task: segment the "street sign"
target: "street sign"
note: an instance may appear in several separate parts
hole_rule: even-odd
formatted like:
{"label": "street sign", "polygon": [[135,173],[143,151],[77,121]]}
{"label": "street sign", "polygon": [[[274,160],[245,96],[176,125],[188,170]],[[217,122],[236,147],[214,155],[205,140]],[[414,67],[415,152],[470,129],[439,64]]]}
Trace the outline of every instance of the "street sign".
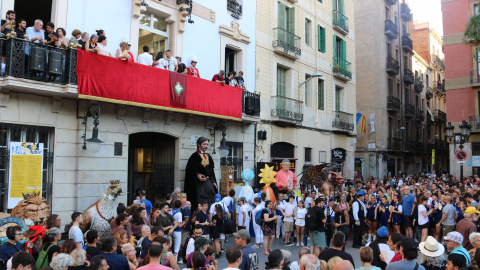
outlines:
{"label": "street sign", "polygon": [[467,157],[467,152],[463,150],[458,150],[455,154],[456,159],[459,161],[465,161]]}
{"label": "street sign", "polygon": [[466,162],[467,161],[457,161],[458,164],[462,164]]}

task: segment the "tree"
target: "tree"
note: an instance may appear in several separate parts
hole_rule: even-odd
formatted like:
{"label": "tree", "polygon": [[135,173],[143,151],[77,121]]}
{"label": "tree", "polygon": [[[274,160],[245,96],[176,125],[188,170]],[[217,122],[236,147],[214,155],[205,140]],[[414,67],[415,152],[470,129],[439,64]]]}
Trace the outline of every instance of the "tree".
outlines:
{"label": "tree", "polygon": [[[464,36],[463,40],[464,44],[470,44],[474,45],[475,49],[473,56],[474,59],[477,59],[477,56],[480,51],[480,39],[480,14],[475,11],[474,15],[470,17],[465,29]],[[479,0],[478,5],[479,8],[480,6],[480,0]]]}

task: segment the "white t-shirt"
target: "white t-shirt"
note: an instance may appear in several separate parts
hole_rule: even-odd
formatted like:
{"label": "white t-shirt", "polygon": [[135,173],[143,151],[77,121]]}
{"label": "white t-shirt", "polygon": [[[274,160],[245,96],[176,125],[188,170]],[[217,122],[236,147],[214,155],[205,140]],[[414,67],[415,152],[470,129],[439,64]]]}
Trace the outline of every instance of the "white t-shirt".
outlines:
{"label": "white t-shirt", "polygon": [[296,208],[295,204],[291,203],[286,203],[285,205],[284,203],[283,210],[285,215],[284,220],[284,222],[294,222],[294,218],[293,216],[285,217],[288,215],[292,215],[294,212],[295,206]]}
{"label": "white t-shirt", "polygon": [[[241,206],[238,206],[238,211],[237,209],[238,217],[238,226],[248,226],[249,219],[248,210],[249,212],[249,207],[245,204]],[[243,218],[243,213],[245,213],[246,217],[245,220],[245,224]]]}
{"label": "white t-shirt", "polygon": [[212,204],[210,208],[209,213],[212,213],[210,214],[214,215],[216,214],[215,207],[218,204],[220,204],[225,214],[228,213],[229,213],[227,206],[222,202],[217,202],[213,204]]}
{"label": "white t-shirt", "polygon": [[186,255],[187,257],[191,254],[190,253],[194,252],[194,243],[195,239],[192,237],[191,239],[190,237],[188,244],[187,243]]}
{"label": "white t-shirt", "polygon": [[294,261],[296,262],[292,262],[290,265],[290,269],[293,270],[300,270],[300,268],[298,262],[299,261]]}
{"label": "white t-shirt", "polygon": [[157,62],[159,63],[154,67],[161,69],[165,69],[166,62],[165,64],[164,58],[159,59]]}
{"label": "white t-shirt", "polygon": [[183,217],[181,211],[179,212],[174,215],[173,216],[174,220],[179,223],[179,224],[183,222]]}
{"label": "white t-shirt", "polygon": [[[256,215],[258,211],[261,211],[265,208],[260,204],[256,206],[252,211],[252,219],[256,220],[255,219]],[[256,224],[255,221],[254,224]]]}
{"label": "white t-shirt", "polygon": [[152,54],[151,56],[148,52],[144,52],[138,56],[137,62],[144,65],[151,66],[152,66],[153,62]]}
{"label": "white t-shirt", "polygon": [[178,63],[177,60],[173,57],[169,58],[171,59],[165,58],[164,57],[164,62],[167,70],[171,71],[175,71],[175,66],[179,64]]}
{"label": "white t-shirt", "polygon": [[422,212],[423,210],[426,214],[427,212],[426,207],[422,204],[418,206],[418,223],[419,225],[423,225],[427,223],[429,220],[428,216],[426,217],[423,216]]}
{"label": "white t-shirt", "polygon": [[80,228],[76,226],[71,226],[69,232],[69,239],[73,239],[75,243],[81,242],[82,246],[84,245],[84,241],[83,234]]}
{"label": "white t-shirt", "polygon": [[99,50],[98,53],[105,56],[109,56],[111,55],[109,51],[107,46],[103,46],[102,44],[98,43],[97,45]]}
{"label": "white t-shirt", "polygon": [[312,199],[311,197],[307,197],[305,200],[305,208],[308,208],[306,209],[310,208],[311,202],[312,204]]}
{"label": "white t-shirt", "polygon": [[223,203],[227,206],[227,210],[229,206],[232,205],[232,209],[233,209],[233,205],[234,201],[232,197],[228,196],[224,197],[221,201]]}
{"label": "white t-shirt", "polygon": [[296,220],[297,219],[304,219],[304,217],[305,217],[307,213],[307,209],[305,208],[297,208]]}

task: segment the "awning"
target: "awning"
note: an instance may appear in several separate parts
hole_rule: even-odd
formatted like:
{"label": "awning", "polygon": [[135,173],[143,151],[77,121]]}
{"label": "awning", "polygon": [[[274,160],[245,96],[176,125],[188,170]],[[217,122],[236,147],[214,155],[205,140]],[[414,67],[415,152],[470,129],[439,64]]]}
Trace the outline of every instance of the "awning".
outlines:
{"label": "awning", "polygon": [[429,108],[427,107],[428,114],[430,114],[431,119],[432,123],[434,120],[434,116]]}

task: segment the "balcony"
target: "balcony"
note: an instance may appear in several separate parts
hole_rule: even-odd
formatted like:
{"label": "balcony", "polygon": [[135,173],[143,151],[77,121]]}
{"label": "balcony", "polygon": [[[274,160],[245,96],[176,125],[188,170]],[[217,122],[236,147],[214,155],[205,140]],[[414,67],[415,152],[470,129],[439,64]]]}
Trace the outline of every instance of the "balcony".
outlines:
{"label": "balcony", "polygon": [[418,93],[421,93],[422,92],[424,87],[423,82],[421,79],[417,78],[415,80],[414,90]]}
{"label": "balcony", "polygon": [[387,61],[386,70],[388,74],[393,75],[398,75],[399,73],[399,62],[395,59],[393,57],[389,56],[388,58],[387,56]]}
{"label": "balcony", "polygon": [[401,150],[401,140],[402,139],[398,138],[389,137],[388,140],[388,149],[391,150],[397,151]]}
{"label": "balcony", "polygon": [[397,25],[393,22],[391,20],[387,19],[386,21],[385,19],[385,33],[387,37],[391,40],[396,39],[398,36],[398,30]]}
{"label": "balcony", "polygon": [[[443,80],[441,81],[435,81],[434,84],[434,88],[439,92],[442,94],[446,94],[445,93],[444,81]],[[471,81],[472,79],[472,74],[471,76]]]}
{"label": "balcony", "polygon": [[404,116],[407,118],[412,118],[416,116],[415,107],[411,104],[407,104],[409,103],[405,104],[404,112]]}
{"label": "balcony", "polygon": [[445,59],[441,59],[438,55],[435,55],[433,56],[435,65],[438,65],[436,66],[443,70],[445,69],[444,60]]}
{"label": "balcony", "polygon": [[349,34],[349,30],[348,17],[338,11],[333,11],[333,28],[338,31],[345,35]]}
{"label": "balcony", "polygon": [[432,99],[433,95],[432,88],[427,86],[426,89],[426,97],[428,100]]}
{"label": "balcony", "polygon": [[470,73],[470,83],[473,84],[480,84],[480,71],[476,70],[471,70]]}
{"label": "balcony", "polygon": [[333,70],[333,74],[335,77],[344,81],[349,81],[352,79],[351,64],[351,63],[345,60],[335,56],[333,60],[334,65],[332,69]]}
{"label": "balcony", "polygon": [[231,16],[237,19],[241,18],[242,16],[242,5],[237,2],[237,0],[227,0],[227,11],[231,13]]}
{"label": "balcony", "polygon": [[271,106],[271,116],[278,117],[277,121],[295,124],[303,121],[303,101],[297,100],[282,96],[273,96]]}
{"label": "balcony", "polygon": [[[0,40],[0,50],[6,46],[5,62],[6,66],[5,72],[0,79],[0,85],[4,90],[13,89],[17,91],[37,94],[41,96],[54,96],[75,99],[89,99],[118,104],[127,104],[138,107],[145,107],[157,110],[230,119],[243,120],[242,109],[243,92],[241,88],[223,85],[211,81],[184,75],[135,63],[129,63],[112,57],[108,57],[80,50],[70,49],[66,50],[26,41],[22,39],[11,38],[6,40]],[[185,86],[171,90],[171,79],[175,80]],[[130,79],[118,83],[122,73],[131,75]],[[91,69],[95,67],[108,67],[99,72]],[[144,85],[155,85],[155,92],[150,88]],[[224,100],[229,100],[227,105]]]}
{"label": "balcony", "polygon": [[400,99],[396,97],[392,96],[387,96],[387,110],[391,112],[399,112],[400,110]]}
{"label": "balcony", "polygon": [[243,96],[242,111],[245,115],[252,116],[260,116],[260,94],[249,92],[244,90],[243,92]]}
{"label": "balcony", "polygon": [[425,121],[425,115],[423,110],[417,109],[416,114],[416,118],[415,116],[416,121],[421,123]]}
{"label": "balcony", "polygon": [[401,6],[401,17],[406,21],[410,21],[412,17],[410,8],[409,7],[407,4],[403,3]]}
{"label": "balcony", "polygon": [[405,33],[402,37],[402,47],[404,51],[409,53],[413,51],[413,44],[411,38],[406,34]]}
{"label": "balcony", "polygon": [[406,84],[410,85],[415,83],[414,78],[413,72],[409,69],[404,69],[404,75],[403,79]]}
{"label": "balcony", "polygon": [[397,0],[386,0],[387,4],[389,4],[391,6],[396,4]]}
{"label": "balcony", "polygon": [[354,116],[355,115],[340,111],[336,111],[334,112],[335,118],[332,123],[332,127],[334,127],[345,130],[352,131],[354,130]]}
{"label": "balcony", "polygon": [[475,130],[476,132],[480,131],[479,120],[479,115],[475,115],[473,116],[469,116],[469,125],[470,123],[472,130],[470,131],[474,131]]}
{"label": "balcony", "polygon": [[435,111],[435,119],[441,122],[442,122],[446,123],[447,119],[446,113],[441,110],[437,109]]}
{"label": "balcony", "polygon": [[274,31],[275,38],[272,44],[274,52],[290,58],[295,60],[300,58],[301,56],[300,41],[300,37],[281,28],[278,27],[273,29]]}

